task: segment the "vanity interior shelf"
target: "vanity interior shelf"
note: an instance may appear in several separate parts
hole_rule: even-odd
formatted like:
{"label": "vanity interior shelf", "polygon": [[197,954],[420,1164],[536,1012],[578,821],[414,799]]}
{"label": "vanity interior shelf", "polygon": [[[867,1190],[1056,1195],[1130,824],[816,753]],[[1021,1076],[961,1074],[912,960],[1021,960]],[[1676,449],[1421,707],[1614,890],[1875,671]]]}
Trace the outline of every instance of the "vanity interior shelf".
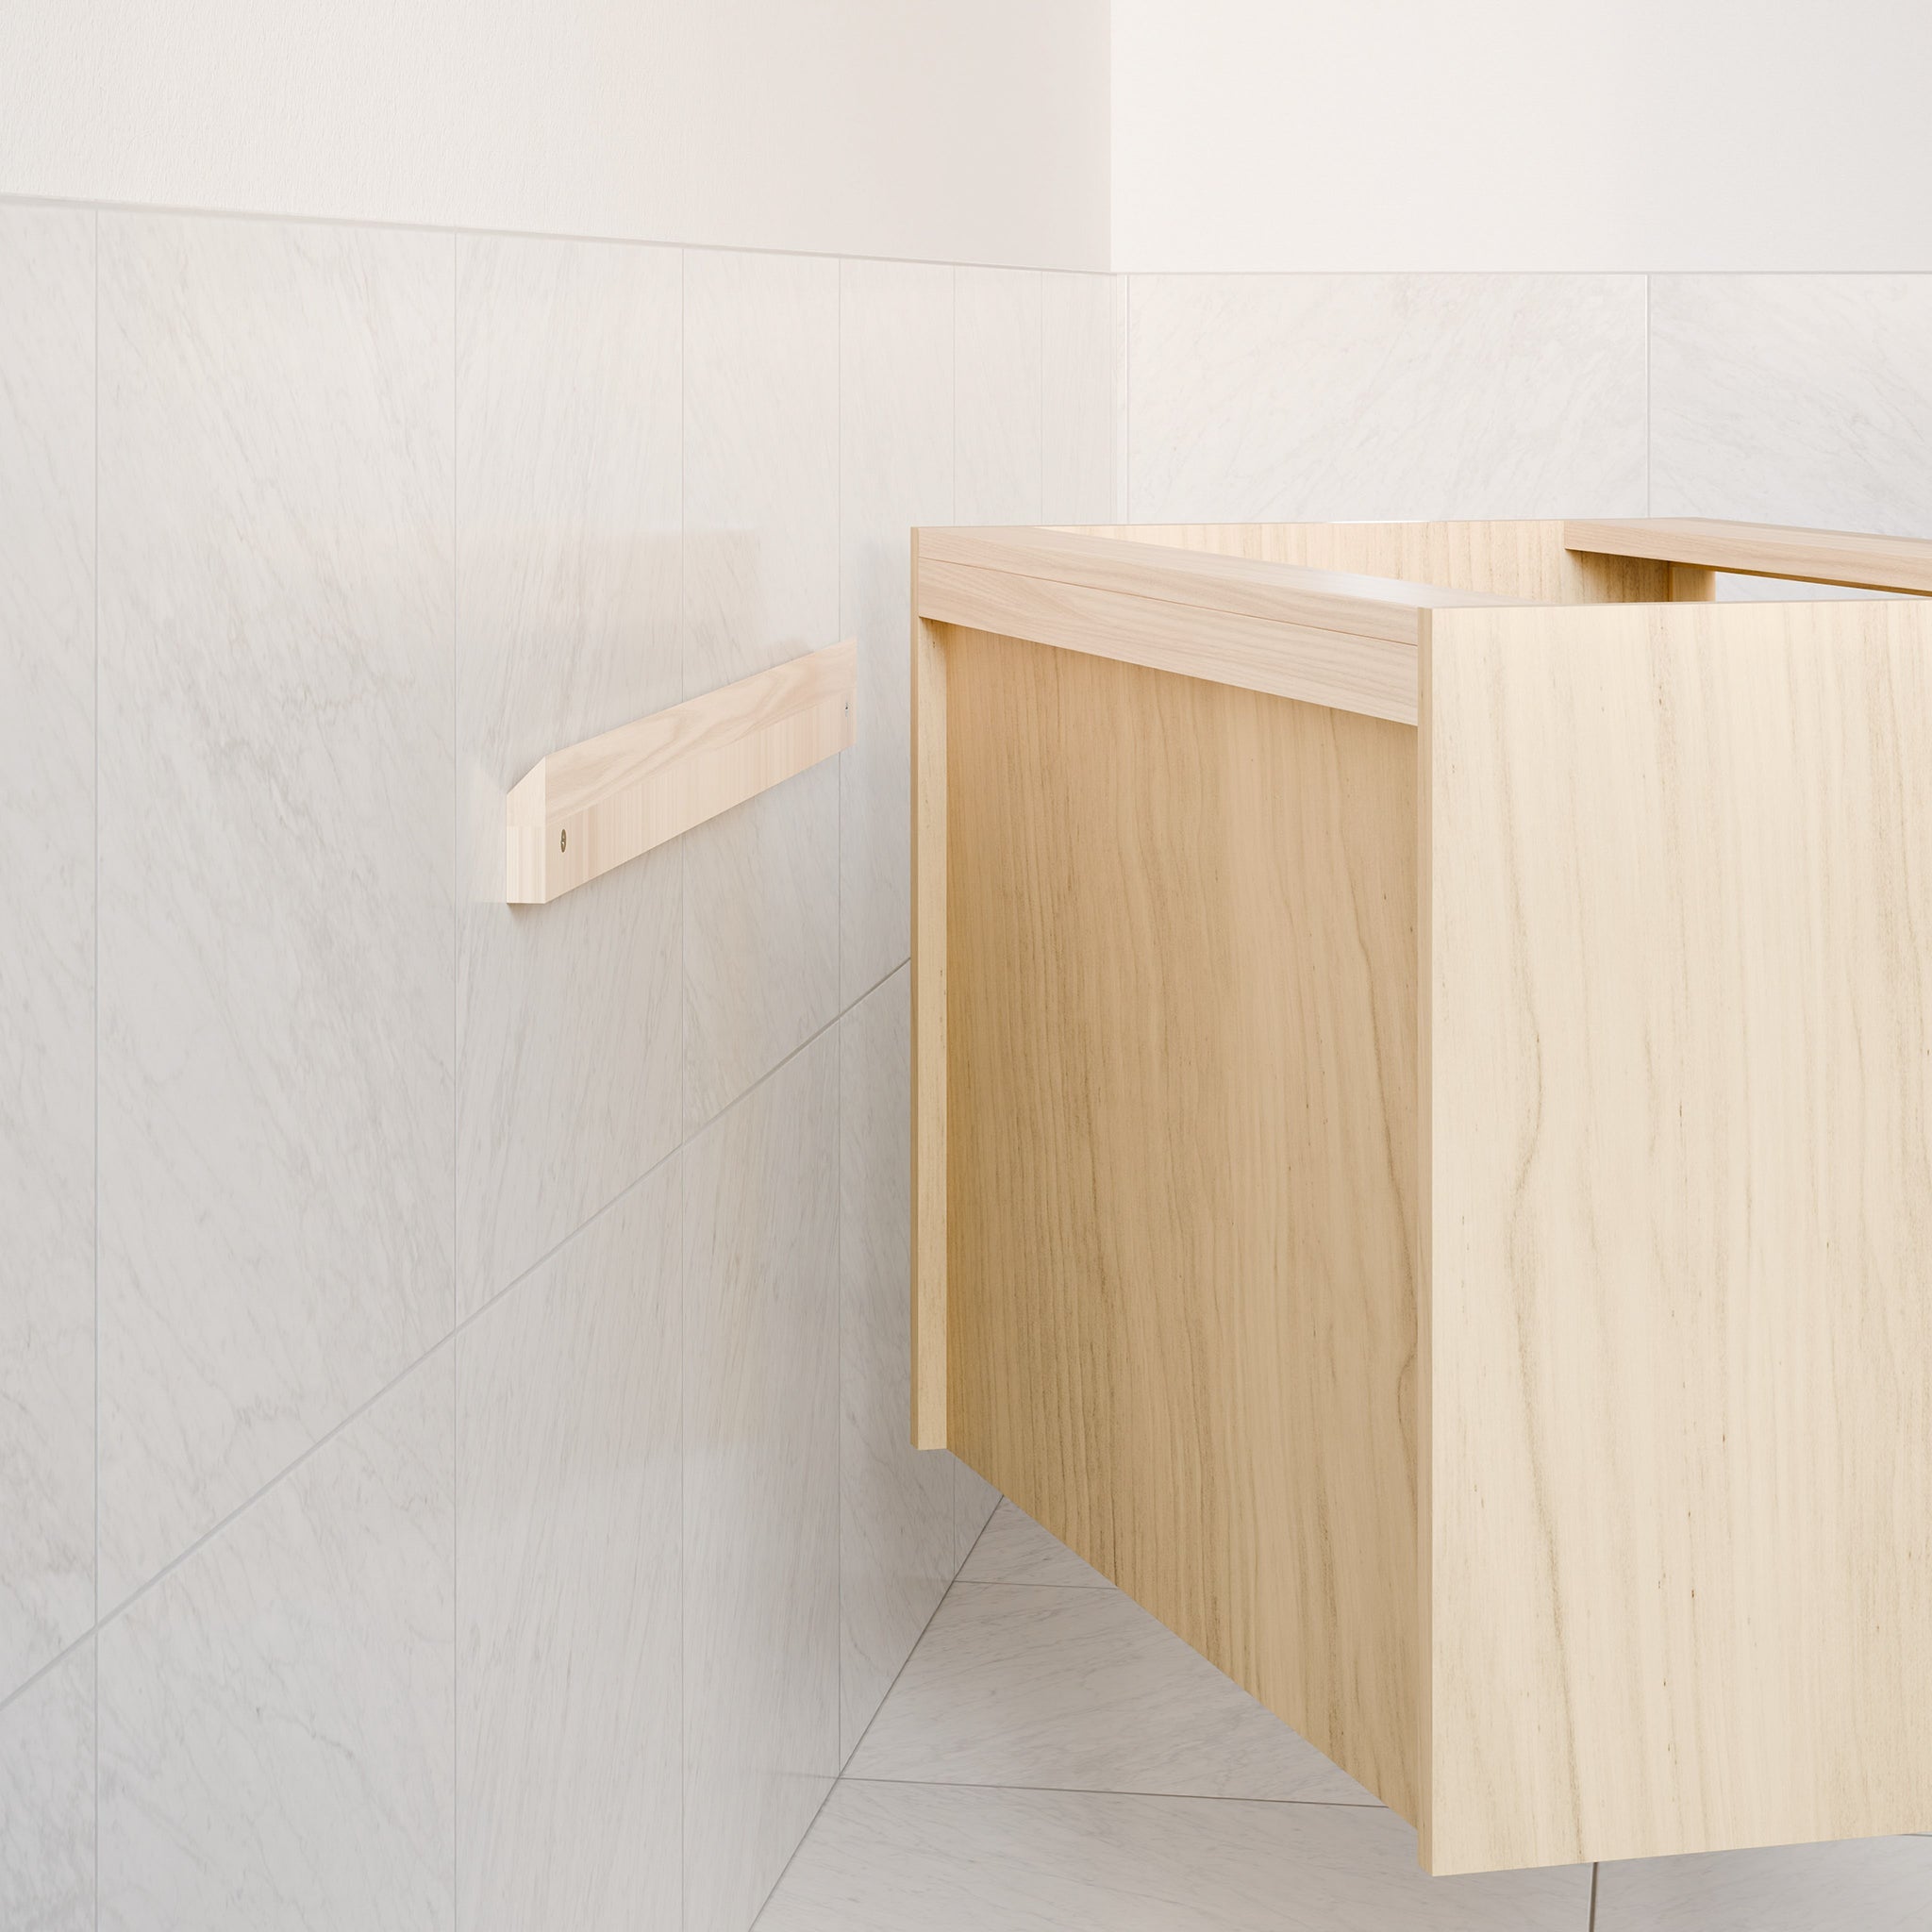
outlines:
{"label": "vanity interior shelf", "polygon": [[507,796],[507,901],[511,904],[544,904],[851,745],[855,742],[856,642],[847,640],[545,757]]}
{"label": "vanity interior shelf", "polygon": [[1712,602],[1714,570],[1932,591],[1932,543],[1693,521],[919,531],[914,559],[914,1441],[955,1452],[1417,1826],[1427,1869],[1453,1872],[1932,1829],[1932,603],[1910,598]]}

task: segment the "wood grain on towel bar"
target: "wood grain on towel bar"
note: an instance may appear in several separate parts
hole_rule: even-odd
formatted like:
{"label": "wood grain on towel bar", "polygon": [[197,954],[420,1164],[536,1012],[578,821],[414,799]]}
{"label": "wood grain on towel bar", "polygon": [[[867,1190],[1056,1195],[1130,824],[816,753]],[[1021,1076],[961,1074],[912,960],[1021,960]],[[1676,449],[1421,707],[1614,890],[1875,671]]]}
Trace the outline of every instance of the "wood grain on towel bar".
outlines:
{"label": "wood grain on towel bar", "polygon": [[506,825],[507,899],[510,904],[544,904],[853,744],[857,646],[850,639],[546,757],[508,794]]}

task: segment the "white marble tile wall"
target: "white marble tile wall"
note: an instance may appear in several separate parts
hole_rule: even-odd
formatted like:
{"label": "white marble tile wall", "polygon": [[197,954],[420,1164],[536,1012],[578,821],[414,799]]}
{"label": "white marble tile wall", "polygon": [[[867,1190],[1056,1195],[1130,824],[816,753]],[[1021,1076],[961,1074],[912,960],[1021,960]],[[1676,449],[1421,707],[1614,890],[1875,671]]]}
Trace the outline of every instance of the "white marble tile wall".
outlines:
{"label": "white marble tile wall", "polygon": [[[0,1924],[115,1924],[746,1926],[996,1499],[953,1461],[907,1448],[907,526],[957,518],[956,425],[969,415],[975,515],[1110,513],[1114,319],[1108,283],[1077,277],[0,204],[0,731],[9,1075],[0,1341]],[[861,639],[860,749],[549,909],[500,906],[502,791],[547,749],[847,633]],[[99,1436],[95,1442],[95,1109],[99,1105]]]}
{"label": "white marble tile wall", "polygon": [[445,1342],[342,1426],[253,1507],[194,1550],[103,1628],[99,1636],[99,1925],[108,1932],[257,1932],[264,1925],[309,1924],[427,1932],[450,1924],[455,1887],[454,1348]]}
{"label": "white marble tile wall", "polygon": [[95,1867],[94,1641],[86,1640],[67,1653],[0,1707],[0,1924],[13,1932],[93,1932]]}
{"label": "white marble tile wall", "polygon": [[680,1335],[683,1257],[679,1157],[646,1174],[457,1337],[457,1923],[462,1932],[517,1932],[550,1924],[583,1932],[676,1927],[680,1913],[682,1771]]}
{"label": "white marble tile wall", "polygon": [[0,1699],[91,1628],[94,1619],[94,341],[95,219],[90,211],[0,207]]}
{"label": "white marble tile wall", "polygon": [[672,1150],[680,1140],[682,841],[675,842],[544,908],[504,905],[504,792],[547,753],[681,700],[682,255],[673,250],[463,236],[457,242],[458,951],[458,1181],[460,1308],[470,1313]]}
{"label": "white marble tile wall", "polygon": [[1645,284],[1641,275],[1136,275],[1131,278],[1126,418],[1128,510],[1137,522],[1643,514],[1645,489]]}
{"label": "white marble tile wall", "polygon": [[[727,253],[688,253],[685,267],[684,680],[687,696],[708,691],[837,640],[839,624],[840,269],[837,261]],[[839,772],[832,764],[818,766],[685,837],[685,1126],[693,1131],[836,1016],[839,1007]]]}
{"label": "white marble tile wall", "polygon": [[1656,515],[1704,515],[1924,536],[1932,528],[1932,276],[1907,275],[1666,275],[1651,278],[1651,508]]}
{"label": "white marble tile wall", "polygon": [[958,1569],[952,1515],[954,1466],[949,1457],[914,1451],[909,1444],[910,1309],[908,1284],[911,1198],[907,1118],[910,1075],[910,970],[904,965],[841,1021],[841,1761],[850,1757]]}
{"label": "white marble tile wall", "polygon": [[685,1149],[684,1380],[684,1558],[685,1923],[691,1932],[737,1932],[756,1913],[840,1771],[840,1361],[839,1034],[826,1030],[709,1125]]}
{"label": "white marble tile wall", "polygon": [[954,270],[920,264],[845,262],[841,270],[841,630],[857,639],[859,652],[857,743],[841,762],[841,1003],[849,1007],[909,957],[909,526],[950,524],[954,517]]}
{"label": "white marble tile wall", "polygon": [[1043,521],[1044,483],[1043,452],[1043,276],[1041,272],[963,267],[955,272],[955,520],[961,525],[1029,524]]}
{"label": "white marble tile wall", "polygon": [[99,813],[100,1595],[109,1610],[448,1332],[453,1315],[453,239],[447,235],[103,213],[99,226]]}

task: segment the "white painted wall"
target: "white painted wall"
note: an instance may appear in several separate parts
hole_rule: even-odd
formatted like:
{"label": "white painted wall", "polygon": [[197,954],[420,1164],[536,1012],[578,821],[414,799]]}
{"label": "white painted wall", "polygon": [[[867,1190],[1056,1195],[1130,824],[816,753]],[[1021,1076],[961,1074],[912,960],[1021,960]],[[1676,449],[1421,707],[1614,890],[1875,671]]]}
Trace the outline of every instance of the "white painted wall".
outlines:
{"label": "white painted wall", "polygon": [[9,0],[0,10],[0,194],[1029,266],[1105,268],[1108,244],[1108,0]]}
{"label": "white painted wall", "polygon": [[1932,268],[1924,86],[1932,68],[1932,8],[1908,0],[1113,0],[1113,267],[1127,271],[1381,270],[1859,270]]}

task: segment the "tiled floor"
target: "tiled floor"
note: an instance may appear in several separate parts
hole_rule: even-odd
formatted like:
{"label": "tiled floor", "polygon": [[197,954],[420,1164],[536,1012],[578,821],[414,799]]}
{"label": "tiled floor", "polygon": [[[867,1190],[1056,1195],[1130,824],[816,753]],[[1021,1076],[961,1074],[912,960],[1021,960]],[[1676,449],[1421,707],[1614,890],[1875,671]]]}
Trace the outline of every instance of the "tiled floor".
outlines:
{"label": "tiled floor", "polygon": [[1014,1507],[1002,1501],[758,1922],[758,1932],[1932,1932],[1932,1839],[1912,1839],[1459,1878],[1429,1879],[1418,1870],[1413,1831]]}

